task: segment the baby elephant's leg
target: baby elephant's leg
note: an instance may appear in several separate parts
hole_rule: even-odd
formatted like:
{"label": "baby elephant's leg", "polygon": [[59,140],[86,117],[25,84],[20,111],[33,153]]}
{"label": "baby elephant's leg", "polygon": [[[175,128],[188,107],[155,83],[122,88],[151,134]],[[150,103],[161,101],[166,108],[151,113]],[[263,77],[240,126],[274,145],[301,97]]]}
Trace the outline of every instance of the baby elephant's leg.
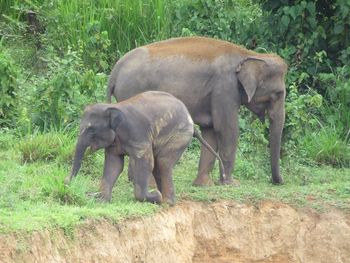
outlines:
{"label": "baby elephant's leg", "polygon": [[[133,162],[133,158],[129,158],[128,174],[128,178],[129,182],[133,182],[134,180],[134,174],[133,169],[135,166],[136,165],[131,162]],[[150,181],[148,183],[149,187],[154,188],[157,186],[155,180],[154,176],[150,176],[148,180]]]}
{"label": "baby elephant's leg", "polygon": [[157,190],[150,192],[148,190],[148,180],[151,175],[152,177],[153,163],[153,154],[149,154],[144,158],[133,158],[132,165],[133,165],[132,169],[134,174],[134,192],[135,198],[139,201],[147,201],[152,203],[156,203],[160,204],[162,201],[162,197],[161,193]]}
{"label": "baby elephant's leg", "polygon": [[155,158],[155,168],[154,170],[156,173],[155,177],[158,178],[157,183],[160,187],[158,187],[162,193],[163,201],[171,205],[175,205],[175,190],[173,182],[173,169],[175,165],[190,142],[193,134],[180,134],[171,141],[166,144],[159,152]]}

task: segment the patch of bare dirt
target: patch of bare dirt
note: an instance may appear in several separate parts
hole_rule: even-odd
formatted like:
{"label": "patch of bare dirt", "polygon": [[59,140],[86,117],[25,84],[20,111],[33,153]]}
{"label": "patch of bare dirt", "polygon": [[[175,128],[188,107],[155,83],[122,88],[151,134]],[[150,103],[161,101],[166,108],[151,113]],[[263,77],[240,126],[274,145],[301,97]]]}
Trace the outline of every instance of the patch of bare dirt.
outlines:
{"label": "patch of bare dirt", "polygon": [[246,262],[350,262],[350,216],[336,209],[328,212],[318,213],[310,209],[298,210],[287,205],[265,202],[256,206],[246,205],[223,201],[218,203],[208,204],[189,202],[184,202],[151,217],[129,220],[114,225],[106,221],[98,222],[88,222],[74,230],[74,238],[67,237],[62,231],[45,231],[32,233],[26,237],[19,238],[14,234],[0,236],[0,262],[144,262]]}

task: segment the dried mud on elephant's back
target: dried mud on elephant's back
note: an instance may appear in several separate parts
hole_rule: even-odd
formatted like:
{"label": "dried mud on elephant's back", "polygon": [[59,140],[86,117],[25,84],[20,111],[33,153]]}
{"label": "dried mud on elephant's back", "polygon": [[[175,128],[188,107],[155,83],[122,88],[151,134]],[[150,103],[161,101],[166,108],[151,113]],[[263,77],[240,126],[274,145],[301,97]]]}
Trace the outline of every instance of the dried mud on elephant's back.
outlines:
{"label": "dried mud on elephant's back", "polygon": [[21,238],[17,235],[5,235],[0,238],[0,262],[154,262],[163,259],[167,262],[344,262],[350,262],[350,216],[346,212],[333,209],[320,213],[310,209],[296,209],[284,204],[265,202],[255,206],[223,201],[217,203],[209,204],[190,202],[184,202],[150,217],[128,220],[115,224],[105,221],[88,221],[74,230],[73,236],[67,236],[61,230],[36,232]]}

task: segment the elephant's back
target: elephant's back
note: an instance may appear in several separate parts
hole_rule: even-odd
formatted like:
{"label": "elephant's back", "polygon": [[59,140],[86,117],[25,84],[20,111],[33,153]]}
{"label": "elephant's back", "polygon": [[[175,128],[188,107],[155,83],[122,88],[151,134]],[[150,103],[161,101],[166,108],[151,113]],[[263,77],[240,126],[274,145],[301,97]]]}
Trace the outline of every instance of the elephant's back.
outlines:
{"label": "elephant's back", "polygon": [[182,56],[189,59],[194,60],[205,60],[212,61],[221,56],[239,54],[252,55],[254,52],[248,50],[243,47],[236,45],[226,41],[203,37],[183,37],[179,38],[175,38],[153,43],[143,47],[148,50],[150,58],[153,59],[169,57],[176,56]]}
{"label": "elephant's back", "polygon": [[109,86],[110,94],[115,94],[117,101],[122,101],[128,99],[133,96],[137,94],[147,90],[146,86],[145,79],[147,79],[147,74],[149,61],[149,57],[148,53],[145,49],[141,48],[137,48],[132,50],[127,53],[114,65],[113,69],[109,78]]}
{"label": "elephant's back", "polygon": [[190,137],[192,137],[194,123],[185,105],[178,99],[169,93],[160,91],[147,91],[136,95],[117,104],[119,109],[125,113],[127,119],[144,124],[146,137],[152,138],[158,142],[161,145],[169,140],[176,133],[186,134]]}
{"label": "elephant's back", "polygon": [[130,98],[120,102],[117,105],[128,112],[142,116],[150,122],[166,122],[172,119],[176,122],[181,122],[189,126],[193,125],[193,122],[189,112],[184,103],[172,95],[166,92],[160,91],[147,91],[138,94]]}
{"label": "elephant's back", "polygon": [[167,92],[161,91],[146,91],[138,94],[118,103],[119,105],[132,107],[136,109],[141,113],[145,112],[160,113],[171,110],[171,111],[176,112],[180,115],[184,115],[188,113],[188,111],[184,103],[171,94]]}

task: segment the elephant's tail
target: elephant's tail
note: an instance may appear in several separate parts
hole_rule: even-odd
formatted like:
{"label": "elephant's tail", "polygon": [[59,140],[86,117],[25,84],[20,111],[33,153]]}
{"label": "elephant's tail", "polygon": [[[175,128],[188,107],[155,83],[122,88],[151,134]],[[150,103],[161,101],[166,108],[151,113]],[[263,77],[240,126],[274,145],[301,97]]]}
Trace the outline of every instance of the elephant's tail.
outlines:
{"label": "elephant's tail", "polygon": [[194,132],[193,136],[199,140],[214,156],[218,159],[220,167],[220,178],[222,182],[224,181],[226,177],[224,167],[222,160],[218,154],[201,135],[200,131],[196,128],[194,126]]}
{"label": "elephant's tail", "polygon": [[107,103],[111,103],[112,95],[114,92],[115,83],[115,79],[114,79],[111,74],[111,77],[109,79],[107,91],[106,98]]}

